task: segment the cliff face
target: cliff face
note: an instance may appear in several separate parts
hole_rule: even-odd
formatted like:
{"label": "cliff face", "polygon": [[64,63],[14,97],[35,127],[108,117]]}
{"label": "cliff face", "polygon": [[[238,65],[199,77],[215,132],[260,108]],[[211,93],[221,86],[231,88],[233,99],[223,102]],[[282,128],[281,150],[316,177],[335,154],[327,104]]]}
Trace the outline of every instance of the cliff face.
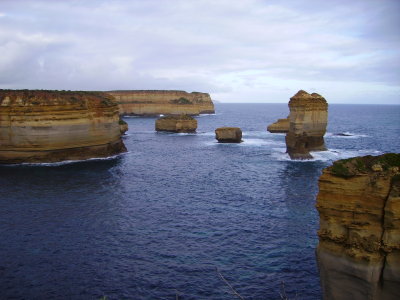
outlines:
{"label": "cliff face", "polygon": [[317,197],[317,207],[320,217],[319,244],[317,250],[317,256],[320,272],[324,299],[400,299],[400,154],[386,154],[378,157],[367,156],[337,161],[332,166],[325,169],[319,180],[319,193]]}
{"label": "cliff face", "polygon": [[140,90],[124,91],[109,91],[107,93],[115,97],[119,105],[120,114],[125,115],[148,115],[171,114],[177,115],[181,114],[194,115],[210,113],[215,113],[214,106],[209,94],[196,92],[189,93],[182,91],[162,91]]}
{"label": "cliff face", "polygon": [[327,112],[328,105],[325,99],[320,95],[315,93],[309,94],[301,89],[297,94],[290,98],[289,105],[290,112],[289,119],[290,124],[286,138],[287,152],[292,159],[305,159],[312,158],[310,151],[321,151],[326,150],[323,136],[326,132],[327,120],[328,113]]}
{"label": "cliff face", "polygon": [[0,90],[0,163],[43,162],[53,162],[65,160],[76,160],[97,157],[104,157],[127,151],[120,137],[120,133],[118,107],[111,96],[103,93],[87,92],[43,91],[15,90]]}

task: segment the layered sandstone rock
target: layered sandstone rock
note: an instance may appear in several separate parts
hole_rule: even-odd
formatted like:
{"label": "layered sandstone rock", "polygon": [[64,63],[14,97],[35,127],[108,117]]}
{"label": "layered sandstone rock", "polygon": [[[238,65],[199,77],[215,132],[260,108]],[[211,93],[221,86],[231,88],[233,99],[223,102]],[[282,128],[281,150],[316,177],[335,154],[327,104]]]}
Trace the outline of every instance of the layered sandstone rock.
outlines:
{"label": "layered sandstone rock", "polygon": [[105,157],[127,151],[120,137],[120,133],[118,107],[111,96],[106,94],[93,92],[83,92],[12,90],[0,90],[0,163],[45,162],[53,162],[67,160],[77,160],[98,157]]}
{"label": "layered sandstone rock", "polygon": [[196,131],[197,127],[197,120],[190,116],[181,114],[183,115],[173,115],[162,117],[156,120],[155,127],[156,131],[164,131],[180,133],[192,133]]}
{"label": "layered sandstone rock", "polygon": [[120,114],[125,115],[147,115],[151,116],[163,114],[166,115],[177,115],[181,114],[194,115],[215,113],[214,106],[209,94],[196,92],[188,93],[184,91],[142,90],[124,90],[120,91],[112,91],[106,92],[115,97],[119,105]]}
{"label": "layered sandstone rock", "polygon": [[317,198],[317,207],[320,217],[319,244],[317,250],[317,256],[324,299],[388,299],[400,299],[400,154],[391,153],[375,157],[369,156],[337,161],[332,166],[325,169],[319,180],[319,192]]}
{"label": "layered sandstone rock", "polygon": [[242,132],[240,128],[236,127],[220,127],[222,128],[218,128],[215,130],[216,138],[220,143],[238,143],[242,142]]}
{"label": "layered sandstone rock", "polygon": [[287,152],[292,159],[307,159],[312,158],[310,151],[322,151],[326,150],[323,136],[326,132],[328,112],[327,113],[328,104],[324,98],[318,94],[315,93],[309,94],[301,89],[297,94],[290,98],[289,105],[290,112],[289,119],[290,124],[288,133],[286,135],[286,140]]}
{"label": "layered sandstone rock", "polygon": [[289,117],[283,119],[279,119],[274,123],[270,124],[267,128],[268,131],[272,133],[287,133],[289,130],[290,123],[289,121]]}

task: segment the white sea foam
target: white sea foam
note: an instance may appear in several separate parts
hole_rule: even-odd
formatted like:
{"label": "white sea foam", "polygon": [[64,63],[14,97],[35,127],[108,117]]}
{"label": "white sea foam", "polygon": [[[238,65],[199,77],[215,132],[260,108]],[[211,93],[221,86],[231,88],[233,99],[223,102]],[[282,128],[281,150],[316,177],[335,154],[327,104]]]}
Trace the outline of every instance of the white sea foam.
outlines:
{"label": "white sea foam", "polygon": [[169,133],[173,135],[184,136],[197,135],[197,133],[176,133],[171,132]]}
{"label": "white sea foam", "polygon": [[111,156],[106,157],[92,158],[80,160],[67,160],[59,162],[45,163],[29,163],[9,164],[4,164],[3,166],[13,167],[24,166],[34,166],[55,167],[65,165],[73,164],[92,161],[102,161],[113,160],[124,155],[131,153],[132,152],[128,151],[123,153],[122,153]]}
{"label": "white sea foam", "polygon": [[221,113],[214,113],[210,114],[200,114],[194,117],[199,117],[214,116],[221,115]]}
{"label": "white sea foam", "polygon": [[244,131],[243,133],[243,137],[266,137],[270,136],[270,133],[266,131]]}
{"label": "white sea foam", "polygon": [[266,139],[250,138],[251,139],[247,138],[248,139],[243,138],[243,142],[239,145],[248,146],[263,146],[268,145],[277,147],[284,146],[285,144],[284,142]]}
{"label": "white sea foam", "polygon": [[355,139],[363,137],[369,137],[368,135],[362,134],[358,134],[349,132],[335,133],[329,133],[329,132],[325,134],[326,139],[327,138],[338,138],[351,139]]}
{"label": "white sea foam", "polygon": [[[274,147],[280,147],[285,145],[285,143],[279,141],[264,139],[251,138],[253,139],[246,138],[248,139],[243,138],[243,141],[240,143],[220,143],[216,140],[209,141],[205,142],[206,145],[211,146],[220,145],[234,147],[238,146],[243,147],[265,147],[265,149],[270,149],[271,146]],[[266,146],[270,146],[270,147],[266,147]]]}
{"label": "white sea foam", "polygon": [[213,131],[211,132],[199,132],[196,134],[203,136],[215,136],[215,132]]}
{"label": "white sea foam", "polygon": [[134,131],[128,135],[144,134],[153,134],[157,132],[154,130],[150,130],[152,131]]}
{"label": "white sea foam", "polygon": [[273,152],[271,156],[275,159],[279,161],[307,162],[314,161],[324,161],[328,162],[357,156],[374,155],[378,155],[382,154],[382,152],[375,150],[370,149],[366,150],[356,150],[334,149],[330,149],[327,151],[322,151],[310,152],[314,159],[302,160],[291,160],[289,156],[286,152],[286,148],[272,148]]}

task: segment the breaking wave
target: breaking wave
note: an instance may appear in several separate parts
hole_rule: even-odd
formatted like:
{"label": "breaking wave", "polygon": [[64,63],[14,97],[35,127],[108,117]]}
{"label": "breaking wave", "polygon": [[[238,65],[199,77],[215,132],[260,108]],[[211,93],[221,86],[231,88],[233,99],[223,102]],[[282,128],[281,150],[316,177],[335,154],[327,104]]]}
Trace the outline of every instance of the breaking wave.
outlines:
{"label": "breaking wave", "polygon": [[326,139],[327,138],[338,138],[353,139],[365,137],[369,137],[368,135],[362,134],[358,134],[349,132],[335,133],[329,133],[329,132],[325,134]]}
{"label": "breaking wave", "polygon": [[332,162],[337,160],[344,159],[357,156],[376,155],[382,154],[382,152],[380,151],[370,149],[364,150],[354,150],[334,149],[330,149],[326,151],[320,151],[310,152],[314,159],[300,160],[291,160],[289,156],[286,152],[286,148],[274,148],[271,156],[275,159],[279,161],[288,161],[305,163],[315,161]]}
{"label": "breaking wave", "polygon": [[85,162],[100,161],[104,161],[113,160],[118,158],[124,155],[131,153],[131,151],[127,151],[127,152],[122,153],[106,157],[91,158],[87,159],[79,160],[67,160],[58,162],[44,163],[29,163],[9,164],[5,164],[1,166],[14,167],[22,166],[45,167],[55,167],[72,164],[76,164]]}

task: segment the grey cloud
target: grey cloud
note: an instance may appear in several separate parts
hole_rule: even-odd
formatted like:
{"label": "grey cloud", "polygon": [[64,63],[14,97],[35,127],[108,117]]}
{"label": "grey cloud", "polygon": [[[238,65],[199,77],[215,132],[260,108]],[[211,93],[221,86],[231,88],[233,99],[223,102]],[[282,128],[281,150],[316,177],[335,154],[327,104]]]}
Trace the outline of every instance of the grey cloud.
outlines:
{"label": "grey cloud", "polygon": [[[240,87],[239,82],[258,90],[260,96],[264,97],[265,87],[253,83],[247,74],[281,81],[302,80],[305,86],[321,87],[327,82],[353,82],[400,87],[399,63],[400,59],[399,19],[400,11],[399,2],[386,0],[382,1],[363,0],[347,1],[268,1],[254,0],[232,1],[225,0],[171,1],[152,0],[148,1],[44,1],[15,1],[3,0],[0,5],[0,87],[78,89],[130,89],[134,88],[203,90],[215,93],[225,93],[227,98]],[[276,86],[274,93],[282,93],[282,87]]]}

